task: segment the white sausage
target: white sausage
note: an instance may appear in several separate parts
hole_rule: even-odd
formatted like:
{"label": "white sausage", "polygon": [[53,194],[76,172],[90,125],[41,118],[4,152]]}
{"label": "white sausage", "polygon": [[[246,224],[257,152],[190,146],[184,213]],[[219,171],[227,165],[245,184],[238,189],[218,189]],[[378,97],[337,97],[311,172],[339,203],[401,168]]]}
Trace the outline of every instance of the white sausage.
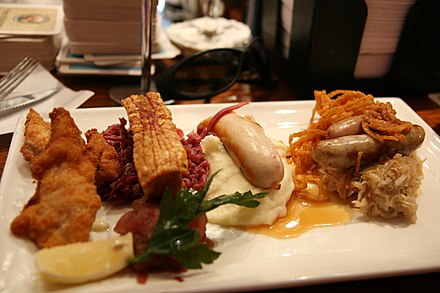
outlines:
{"label": "white sausage", "polygon": [[363,116],[353,116],[355,117],[350,117],[337,122],[331,125],[327,130],[326,134],[326,138],[329,139],[340,137],[348,135],[352,135],[364,133],[361,125],[363,118]]}
{"label": "white sausage", "polygon": [[214,132],[222,142],[229,154],[240,168],[248,181],[255,186],[262,188],[270,188],[278,186],[284,175],[284,167],[280,156],[273,143],[269,138],[265,136],[263,128],[256,123],[236,114],[235,112],[231,112],[220,119],[214,126]]}
{"label": "white sausage", "polygon": [[406,133],[403,142],[391,141],[379,141],[372,138],[366,134],[353,135],[349,135],[331,139],[323,140],[316,144],[312,152],[312,158],[317,162],[324,166],[339,168],[346,168],[355,167],[357,160],[358,152],[362,152],[361,163],[367,163],[377,161],[383,155],[393,156],[397,153],[408,155],[416,150],[423,142],[425,135],[424,129],[420,125],[415,125]]}
{"label": "white sausage", "polygon": [[387,148],[388,152],[395,153],[400,153],[404,155],[408,155],[421,146],[425,137],[425,133],[424,128],[418,125],[414,125],[409,132],[405,134],[405,138],[402,143],[398,142],[391,142],[387,143]]}
{"label": "white sausage", "polygon": [[354,167],[356,164],[358,152],[363,152],[362,161],[373,161],[379,157],[382,144],[380,141],[376,140],[365,134],[359,135],[350,135],[332,139],[324,140],[317,143],[312,152],[312,159],[324,166],[339,168],[347,168]]}

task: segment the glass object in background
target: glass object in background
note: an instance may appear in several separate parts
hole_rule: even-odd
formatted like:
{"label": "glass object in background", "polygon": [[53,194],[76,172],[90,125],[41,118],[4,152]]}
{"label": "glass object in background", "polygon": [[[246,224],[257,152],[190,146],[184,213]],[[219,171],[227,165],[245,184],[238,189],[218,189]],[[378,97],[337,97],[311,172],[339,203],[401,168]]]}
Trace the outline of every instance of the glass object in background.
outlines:
{"label": "glass object in background", "polygon": [[223,1],[217,0],[208,0],[206,1],[202,1],[202,9],[203,15],[207,17],[205,29],[204,28],[203,32],[208,38],[218,35],[218,28],[219,30],[218,24],[216,20],[219,17],[223,15],[224,10],[224,6]]}
{"label": "glass object in background", "polygon": [[251,39],[251,32],[249,27],[244,23],[233,18],[224,17],[223,15],[228,7],[226,1],[212,0],[208,1],[190,0],[183,0],[186,17],[196,17],[184,21],[171,24],[166,30],[168,37],[173,44],[181,50],[183,56],[188,56],[198,52],[216,48],[238,48],[247,44]]}
{"label": "glass object in background", "polygon": [[164,5],[164,14],[165,18],[172,22],[176,22],[183,21],[184,19],[182,3],[183,0],[162,0],[165,2]]}
{"label": "glass object in background", "polygon": [[150,90],[151,82],[152,53],[153,41],[152,35],[153,25],[153,14],[157,12],[154,8],[157,4],[156,0],[142,0],[142,27],[141,50],[141,57],[142,55],[141,65],[142,69],[140,89],[141,93],[145,93]]}
{"label": "glass object in background", "polygon": [[208,16],[214,18],[223,16],[225,8],[224,0],[182,0],[181,4],[183,11],[183,17],[185,20],[189,20],[200,17],[204,16]]}
{"label": "glass object in background", "polygon": [[204,16],[208,16],[214,18],[221,17],[224,13],[224,7],[225,9],[224,2],[221,0],[204,0],[206,1],[201,1],[202,3],[202,11]]}
{"label": "glass object in background", "polygon": [[153,40],[152,36],[153,26],[153,16],[156,12],[157,0],[142,0],[141,11],[142,15],[141,22],[142,27],[141,32],[141,66],[142,70],[140,84],[134,85],[120,86],[112,87],[109,91],[109,95],[112,100],[118,103],[123,99],[132,94],[144,94],[150,90],[151,86],[152,58],[151,59],[152,51],[152,46]]}

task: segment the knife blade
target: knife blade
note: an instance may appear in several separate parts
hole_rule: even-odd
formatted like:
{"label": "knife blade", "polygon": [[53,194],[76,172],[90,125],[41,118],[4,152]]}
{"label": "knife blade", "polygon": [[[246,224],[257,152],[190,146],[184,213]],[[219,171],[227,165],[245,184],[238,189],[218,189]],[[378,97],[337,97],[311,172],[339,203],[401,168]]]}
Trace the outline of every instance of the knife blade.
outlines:
{"label": "knife blade", "polygon": [[15,109],[29,105],[47,98],[53,95],[61,89],[60,87],[56,87],[51,89],[45,90],[27,95],[11,98],[0,101],[0,113],[2,113]]}

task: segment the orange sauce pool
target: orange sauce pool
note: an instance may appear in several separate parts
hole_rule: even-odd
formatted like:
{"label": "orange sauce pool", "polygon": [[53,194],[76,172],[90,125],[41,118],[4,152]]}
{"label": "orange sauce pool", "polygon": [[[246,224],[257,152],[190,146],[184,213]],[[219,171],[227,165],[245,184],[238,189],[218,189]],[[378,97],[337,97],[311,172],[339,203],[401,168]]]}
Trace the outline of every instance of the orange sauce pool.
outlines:
{"label": "orange sauce pool", "polygon": [[293,195],[287,205],[287,213],[285,217],[278,219],[272,226],[262,226],[250,228],[245,231],[262,234],[276,238],[283,239],[297,237],[315,227],[331,226],[340,225],[349,222],[353,216],[353,210],[349,207],[331,200],[327,202],[323,203],[312,202],[306,201]]}

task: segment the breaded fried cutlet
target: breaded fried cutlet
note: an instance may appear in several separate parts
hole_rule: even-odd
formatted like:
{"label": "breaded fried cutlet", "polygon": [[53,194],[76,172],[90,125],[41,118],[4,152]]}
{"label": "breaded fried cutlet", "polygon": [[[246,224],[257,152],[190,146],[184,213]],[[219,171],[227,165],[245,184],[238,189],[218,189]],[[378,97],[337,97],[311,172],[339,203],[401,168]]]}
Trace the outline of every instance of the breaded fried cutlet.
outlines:
{"label": "breaded fried cutlet", "polygon": [[51,130],[50,123],[45,121],[38,112],[31,108],[28,113],[26,117],[24,135],[24,142],[20,150],[25,160],[30,161],[41,153],[46,147],[49,141],[50,137]]}
{"label": "breaded fried cutlet", "polygon": [[47,147],[36,157],[30,163],[32,173],[38,181],[36,192],[26,204],[21,212],[13,221],[10,227],[13,234],[31,239],[41,248],[89,240],[89,236],[97,211],[100,207],[101,202],[94,183],[96,167],[96,159],[87,152],[87,148],[79,130],[75,124],[68,111],[62,108],[56,108],[50,113],[51,123],[51,135]]}
{"label": "breaded fried cutlet", "polygon": [[98,159],[97,163],[97,167],[95,177],[95,184],[100,187],[102,184],[116,180],[118,177],[121,169],[121,165],[118,154],[115,148],[108,143],[105,139],[104,136],[95,129],[89,129],[85,134],[87,141],[87,148],[89,153],[94,155]]}

